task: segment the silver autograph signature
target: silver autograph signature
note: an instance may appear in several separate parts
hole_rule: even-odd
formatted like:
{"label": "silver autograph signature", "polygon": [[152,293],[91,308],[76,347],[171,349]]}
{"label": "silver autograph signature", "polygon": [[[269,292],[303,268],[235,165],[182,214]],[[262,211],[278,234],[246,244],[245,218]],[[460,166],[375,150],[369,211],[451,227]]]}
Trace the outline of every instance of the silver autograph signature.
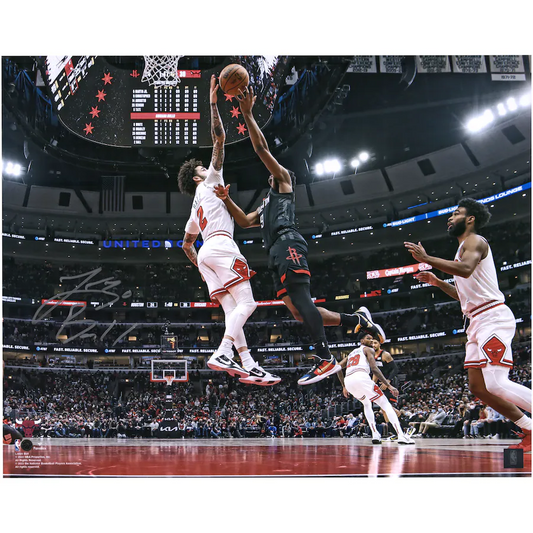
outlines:
{"label": "silver autograph signature", "polygon": [[[65,276],[60,278],[60,282],[72,280],[82,280],[73,290],[56,294],[42,303],[35,313],[32,319],[32,324],[36,324],[41,321],[46,317],[58,306],[73,295],[78,295],[101,294],[115,298],[105,304],[94,308],[96,312],[112,305],[121,298],[126,299],[132,297],[132,293],[129,289],[119,296],[116,292],[113,292],[109,289],[114,289],[121,285],[121,281],[110,277],[95,281],[89,282],[94,278],[102,271],[102,268],[98,268],[89,272],[73,276]],[[67,317],[63,322],[59,330],[56,335],[56,340],[60,341],[65,344],[79,337],[80,339],[88,338],[96,339],[96,333],[87,333],[98,325],[98,321],[94,320],[73,320],[84,311],[87,305],[85,301],[71,306]],[[90,324],[87,328],[67,339],[58,339],[66,326],[77,325],[81,324],[85,325]],[[114,346],[130,332],[141,324],[135,324],[117,338],[112,346]],[[101,342],[116,324],[116,319],[100,337]]]}

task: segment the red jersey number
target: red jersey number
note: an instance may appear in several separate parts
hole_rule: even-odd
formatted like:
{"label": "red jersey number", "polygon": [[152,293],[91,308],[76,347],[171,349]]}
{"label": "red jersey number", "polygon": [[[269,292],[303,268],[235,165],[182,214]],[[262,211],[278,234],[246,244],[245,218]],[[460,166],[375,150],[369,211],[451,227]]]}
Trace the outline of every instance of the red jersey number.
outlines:
{"label": "red jersey number", "polygon": [[204,217],[203,208],[200,206],[197,211],[197,215],[199,219],[199,225],[201,230],[203,231],[205,228],[207,224],[207,219]]}
{"label": "red jersey number", "polygon": [[356,366],[359,364],[360,358],[360,354],[355,354],[350,357],[348,362],[347,367]]}

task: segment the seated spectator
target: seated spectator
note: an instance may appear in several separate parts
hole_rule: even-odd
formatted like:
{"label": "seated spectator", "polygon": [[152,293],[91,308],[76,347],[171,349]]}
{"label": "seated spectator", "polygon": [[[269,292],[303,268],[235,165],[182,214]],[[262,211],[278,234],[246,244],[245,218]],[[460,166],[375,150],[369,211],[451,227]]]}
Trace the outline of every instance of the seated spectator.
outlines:
{"label": "seated spectator", "polygon": [[491,407],[487,405],[486,412],[487,417],[485,420],[485,436],[489,438],[499,438],[501,433],[501,426],[504,419],[503,415],[502,415]]}
{"label": "seated spectator", "polygon": [[351,413],[347,415],[346,429],[345,430],[344,438],[350,438],[357,430],[358,423],[358,419]]}
{"label": "seated spectator", "polygon": [[472,424],[478,419],[479,415],[479,405],[474,402],[471,402],[468,407],[467,412],[466,410],[463,426],[463,438],[474,438],[473,430],[471,428]]}
{"label": "seated spectator", "polygon": [[479,414],[477,420],[472,421],[471,426],[471,433],[474,438],[480,438],[485,436],[484,431],[485,426],[485,422],[487,418],[486,406],[482,405],[479,410]]}
{"label": "seated spectator", "polygon": [[418,436],[425,437],[429,436],[427,431],[432,428],[440,427],[445,418],[446,418],[447,414],[444,410],[440,404],[438,404],[436,410],[434,407],[426,420],[420,424],[420,432]]}

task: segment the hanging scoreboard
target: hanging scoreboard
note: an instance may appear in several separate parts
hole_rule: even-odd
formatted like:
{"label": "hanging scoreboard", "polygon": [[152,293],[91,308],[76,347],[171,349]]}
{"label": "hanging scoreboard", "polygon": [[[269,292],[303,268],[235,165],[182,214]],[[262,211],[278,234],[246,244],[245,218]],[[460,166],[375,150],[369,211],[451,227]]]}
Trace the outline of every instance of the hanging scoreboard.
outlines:
{"label": "hanging scoreboard", "polygon": [[[102,56],[46,56],[40,60],[45,80],[55,109],[63,125],[72,132],[90,141],[108,146],[164,148],[174,147],[212,147],[209,95],[211,74],[217,76],[228,63],[239,62],[250,72],[250,82],[258,95],[254,115],[261,129],[267,124],[271,117],[279,86],[286,73],[287,58],[283,56],[262,56],[230,57],[214,70],[189,70],[177,68],[181,82],[174,87],[156,87],[142,81],[142,71],[121,68],[111,64]],[[226,133],[226,144],[237,142],[249,136],[237,99],[218,90],[218,107]]]}

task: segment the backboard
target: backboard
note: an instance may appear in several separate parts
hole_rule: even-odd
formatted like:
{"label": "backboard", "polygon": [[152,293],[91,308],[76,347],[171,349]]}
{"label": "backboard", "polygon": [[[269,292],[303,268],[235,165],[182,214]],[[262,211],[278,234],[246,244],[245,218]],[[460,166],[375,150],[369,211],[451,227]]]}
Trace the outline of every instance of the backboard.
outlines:
{"label": "backboard", "polygon": [[167,376],[173,376],[172,382],[188,382],[188,375],[187,360],[183,359],[152,359],[151,363],[150,382],[156,382],[167,383]]}

